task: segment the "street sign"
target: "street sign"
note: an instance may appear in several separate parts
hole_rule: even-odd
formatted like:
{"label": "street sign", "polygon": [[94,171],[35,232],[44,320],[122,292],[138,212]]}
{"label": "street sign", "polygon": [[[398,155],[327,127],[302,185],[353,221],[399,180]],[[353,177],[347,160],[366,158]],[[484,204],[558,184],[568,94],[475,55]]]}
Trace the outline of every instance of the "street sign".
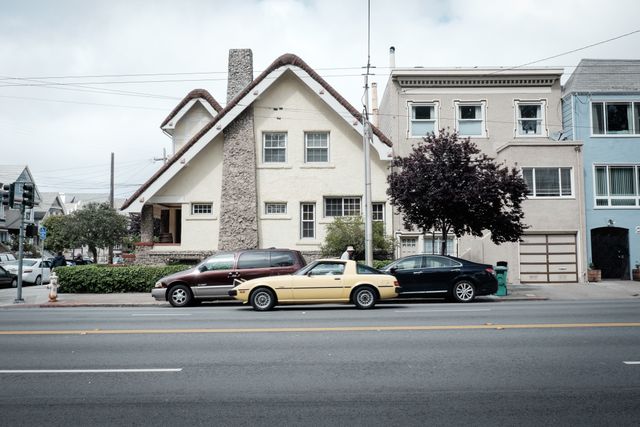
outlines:
{"label": "street sign", "polygon": [[46,238],[47,231],[46,227],[42,226],[39,229],[39,235],[41,240],[45,240]]}

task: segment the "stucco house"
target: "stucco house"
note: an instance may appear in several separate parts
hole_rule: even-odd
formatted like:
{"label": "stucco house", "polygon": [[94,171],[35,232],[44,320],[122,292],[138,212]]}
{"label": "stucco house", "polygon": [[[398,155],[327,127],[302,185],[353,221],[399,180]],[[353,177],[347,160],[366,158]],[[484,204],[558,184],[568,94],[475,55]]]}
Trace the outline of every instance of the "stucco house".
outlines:
{"label": "stucco house", "polygon": [[636,263],[640,263],[640,60],[582,59],[565,85],[563,92],[564,127],[570,139],[583,141],[587,251],[589,260],[600,270],[603,278],[620,279],[629,279]]}
{"label": "stucco house", "polygon": [[[521,169],[530,189],[528,199],[524,201],[525,222],[529,227],[520,242],[494,245],[487,234],[481,238],[466,236],[456,239],[451,236],[448,245],[450,253],[471,260],[495,265],[499,261],[507,261],[509,282],[547,283],[552,282],[576,282],[582,280],[586,269],[582,176],[582,142],[564,139],[561,106],[561,69],[547,68],[400,68],[393,66],[379,109],[379,128],[394,141],[394,155],[406,156],[414,143],[421,141],[426,134],[441,129],[457,130],[462,137],[470,137],[481,150],[498,161]],[[394,233],[399,240],[398,255],[439,251],[440,236],[438,230],[424,234],[418,231],[404,229],[401,221],[396,219]]]}
{"label": "stucco house", "polygon": [[[162,167],[123,204],[123,212],[141,212],[142,240],[138,257],[138,262],[157,262],[172,258],[200,258],[215,251],[243,248],[284,247],[301,250],[308,257],[318,256],[325,234],[325,227],[337,216],[360,215],[363,209],[364,176],[362,115],[299,57],[288,53],[279,57],[257,77],[253,76],[252,52],[246,49],[230,50],[227,102],[223,109],[206,90],[191,91],[162,122],[161,129],[172,138],[174,153]],[[379,129],[373,128],[371,164],[373,215],[376,220],[384,221],[388,234],[392,232],[391,221],[392,211],[386,196],[386,173],[391,154],[391,142]],[[153,236],[154,221],[160,228],[160,234]]]}

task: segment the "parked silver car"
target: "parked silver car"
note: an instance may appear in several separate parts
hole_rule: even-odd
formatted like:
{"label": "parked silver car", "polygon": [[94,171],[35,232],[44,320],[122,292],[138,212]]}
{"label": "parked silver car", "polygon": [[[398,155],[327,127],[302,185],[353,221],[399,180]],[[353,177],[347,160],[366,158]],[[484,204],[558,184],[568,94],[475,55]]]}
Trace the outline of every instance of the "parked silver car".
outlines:
{"label": "parked silver car", "polygon": [[[23,268],[22,281],[26,283],[38,285],[49,282],[51,269],[49,261],[38,258],[23,258]],[[4,262],[3,267],[9,272],[17,275],[18,271],[18,266],[19,260]]]}

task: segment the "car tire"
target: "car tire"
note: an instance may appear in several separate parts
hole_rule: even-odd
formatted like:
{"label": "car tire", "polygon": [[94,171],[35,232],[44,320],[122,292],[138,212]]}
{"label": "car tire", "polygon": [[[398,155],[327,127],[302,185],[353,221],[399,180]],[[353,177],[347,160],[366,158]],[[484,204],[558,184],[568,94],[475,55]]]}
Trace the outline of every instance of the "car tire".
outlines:
{"label": "car tire", "polygon": [[36,286],[38,286],[42,285],[42,280],[41,276],[37,276],[34,282],[35,287]]}
{"label": "car tire", "polygon": [[14,278],[11,283],[11,287],[13,288],[17,288],[17,278]]}
{"label": "car tire", "polygon": [[374,307],[376,303],[377,295],[375,290],[369,286],[361,286],[354,291],[352,298],[353,302],[357,309],[370,309]]}
{"label": "car tire", "polygon": [[167,297],[168,300],[173,307],[184,307],[188,306],[192,304],[193,298],[191,291],[189,287],[185,285],[175,285],[169,289]]}
{"label": "car tire", "polygon": [[455,283],[452,289],[452,293],[451,295],[453,300],[460,303],[467,303],[472,301],[475,297],[475,288],[472,282],[466,280],[462,280]]}
{"label": "car tire", "polygon": [[255,311],[266,311],[271,310],[275,306],[276,302],[276,298],[274,292],[267,288],[258,288],[251,293],[250,299],[250,303]]}

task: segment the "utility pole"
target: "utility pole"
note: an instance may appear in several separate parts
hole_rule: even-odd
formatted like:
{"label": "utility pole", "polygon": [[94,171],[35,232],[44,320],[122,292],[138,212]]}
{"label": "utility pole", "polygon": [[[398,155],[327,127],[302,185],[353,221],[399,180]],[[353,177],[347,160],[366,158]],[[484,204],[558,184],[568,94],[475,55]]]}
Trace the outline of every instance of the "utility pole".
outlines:
{"label": "utility pole", "polygon": [[21,204],[20,209],[20,216],[19,239],[18,269],[17,282],[17,296],[13,303],[24,303],[24,299],[22,297],[22,289],[23,261],[24,239],[24,224],[25,208],[24,204]]}
{"label": "utility pole", "polygon": [[[110,170],[110,192],[109,199],[110,207],[114,210],[114,194],[115,190],[114,185],[114,154],[112,151],[111,155]],[[110,245],[108,249],[108,259],[107,263],[110,264],[113,262],[113,247]],[[97,262],[97,260],[94,261]]]}
{"label": "utility pole", "polygon": [[373,263],[372,225],[371,180],[370,147],[371,130],[368,118],[369,101],[368,84],[368,79],[370,71],[370,0],[368,0],[368,8],[367,13],[368,23],[367,27],[368,31],[367,38],[367,61],[364,85],[364,110],[362,115],[363,135],[364,163],[365,176],[364,203],[365,244],[365,263],[371,267]]}

